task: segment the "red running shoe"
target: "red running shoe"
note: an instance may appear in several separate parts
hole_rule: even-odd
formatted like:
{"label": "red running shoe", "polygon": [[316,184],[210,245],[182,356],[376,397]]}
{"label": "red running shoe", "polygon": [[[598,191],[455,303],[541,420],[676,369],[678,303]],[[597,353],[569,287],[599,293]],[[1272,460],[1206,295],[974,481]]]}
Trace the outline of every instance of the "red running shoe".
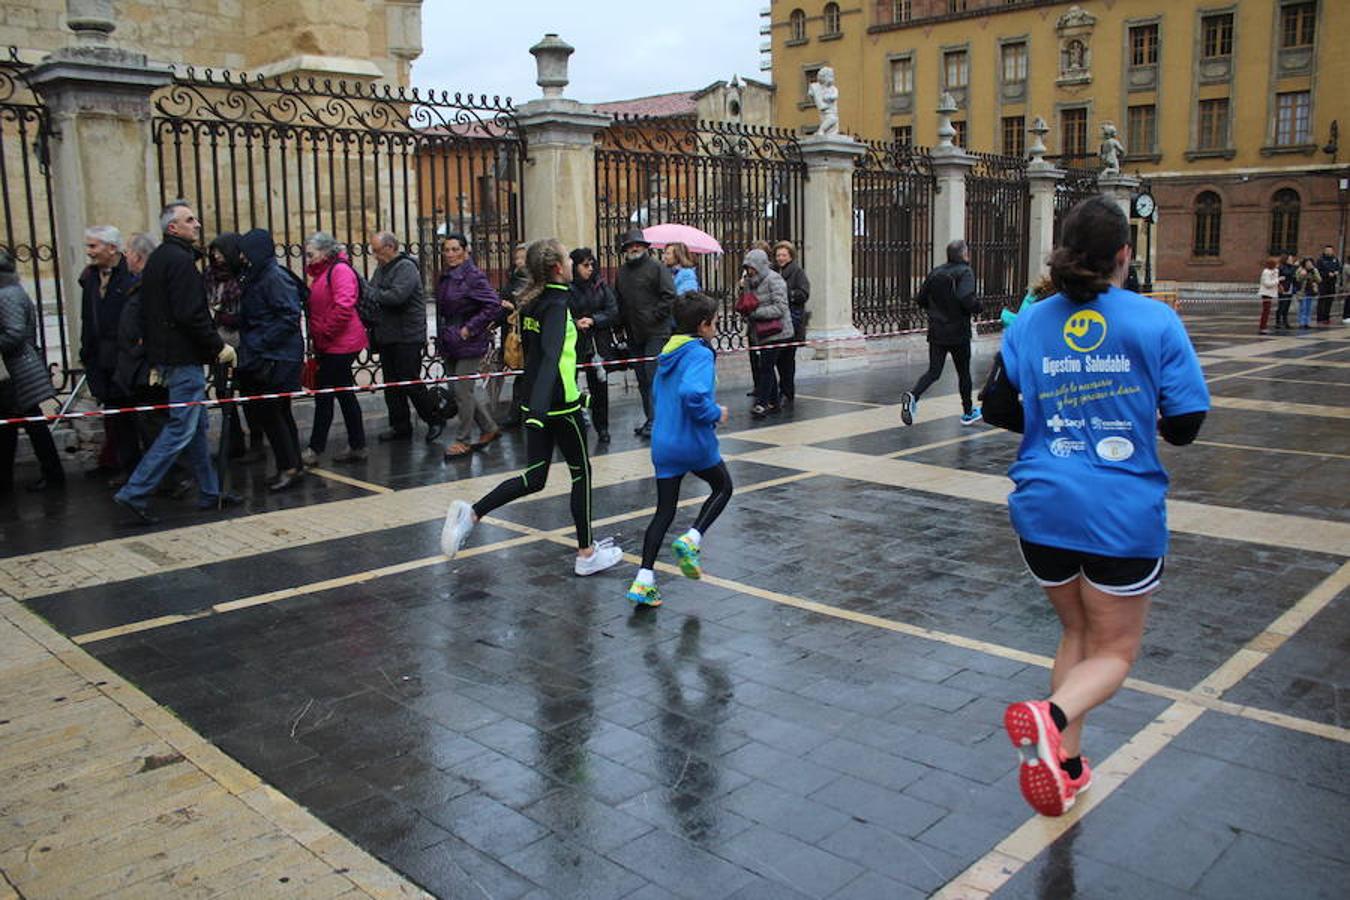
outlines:
{"label": "red running shoe", "polygon": [[1092,775],[1088,760],[1085,756],[1081,758],[1082,769],[1079,777],[1075,779],[1068,775],[1067,771],[1063,772],[1066,785],[1070,796],[1069,805],[1064,809],[1070,808],[1076,795],[1089,789],[1092,782]]}
{"label": "red running shoe", "polygon": [[1070,789],[1068,776],[1061,767],[1061,735],[1052,718],[1048,701],[1028,701],[1010,704],[1005,711],[1004,726],[1021,759],[1019,782],[1023,797],[1039,814],[1058,817],[1072,807],[1074,791]]}

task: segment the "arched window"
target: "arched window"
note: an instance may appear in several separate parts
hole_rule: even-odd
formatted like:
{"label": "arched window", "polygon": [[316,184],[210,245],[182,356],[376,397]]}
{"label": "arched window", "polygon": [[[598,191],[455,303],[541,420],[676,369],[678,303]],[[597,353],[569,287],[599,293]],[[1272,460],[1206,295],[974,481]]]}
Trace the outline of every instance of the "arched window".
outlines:
{"label": "arched window", "polygon": [[1270,239],[1269,252],[1273,255],[1298,253],[1299,221],[1301,201],[1299,195],[1295,190],[1286,188],[1276,192],[1272,199]]}
{"label": "arched window", "polygon": [[794,9],[790,15],[790,39],[794,41],[801,41],[806,39],[806,17],[804,11],[800,9]]}
{"label": "arched window", "polygon": [[1222,201],[1219,195],[1212,191],[1204,191],[1197,196],[1194,203],[1194,232],[1193,253],[1194,257],[1216,257],[1220,255],[1220,243],[1222,208]]}
{"label": "arched window", "polygon": [[824,20],[824,33],[827,35],[833,35],[841,33],[840,20],[840,9],[838,4],[832,2],[827,4],[824,8],[823,16]]}

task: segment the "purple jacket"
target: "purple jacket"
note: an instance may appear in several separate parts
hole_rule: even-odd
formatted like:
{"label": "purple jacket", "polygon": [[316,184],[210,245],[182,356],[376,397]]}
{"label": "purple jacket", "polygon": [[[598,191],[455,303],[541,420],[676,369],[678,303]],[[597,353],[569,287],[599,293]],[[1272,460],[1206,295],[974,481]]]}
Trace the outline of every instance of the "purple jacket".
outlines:
{"label": "purple jacket", "polygon": [[[481,358],[486,355],[491,342],[490,328],[499,318],[501,311],[500,298],[483,273],[471,261],[466,261],[457,267],[443,271],[437,284],[436,293],[438,320],[438,344],[441,355],[454,360]],[[468,327],[469,336],[466,340],[459,334],[462,327]]]}

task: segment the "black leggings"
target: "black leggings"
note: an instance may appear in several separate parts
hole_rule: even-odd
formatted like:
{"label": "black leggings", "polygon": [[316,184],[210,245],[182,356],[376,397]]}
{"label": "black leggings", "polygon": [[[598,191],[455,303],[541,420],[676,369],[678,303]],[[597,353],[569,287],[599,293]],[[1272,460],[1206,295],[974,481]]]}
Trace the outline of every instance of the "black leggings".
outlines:
{"label": "black leggings", "polygon": [[970,413],[973,407],[972,398],[972,382],[970,369],[971,355],[971,343],[951,344],[929,343],[929,369],[920,378],[911,391],[916,400],[941,376],[946,356],[950,354],[957,372],[959,391],[964,412]]}
{"label": "black leggings", "polygon": [[[643,549],[642,568],[653,569],[662,544],[675,516],[683,475],[657,479],[658,502],[656,511],[645,533]],[[715,466],[692,473],[710,485],[712,492],[705,501],[693,525],[701,533],[706,533],[725,508],[733,493],[732,479],[724,462],[720,462]]]}
{"label": "black leggings", "polygon": [[571,510],[576,530],[578,548],[583,549],[592,546],[591,508],[592,474],[586,445],[584,420],[579,410],[560,416],[546,416],[544,428],[525,427],[526,465],[524,472],[501,483],[472,507],[480,519],[494,510],[522,497],[542,490],[546,483],[555,447],[560,451],[567,464],[571,478]]}

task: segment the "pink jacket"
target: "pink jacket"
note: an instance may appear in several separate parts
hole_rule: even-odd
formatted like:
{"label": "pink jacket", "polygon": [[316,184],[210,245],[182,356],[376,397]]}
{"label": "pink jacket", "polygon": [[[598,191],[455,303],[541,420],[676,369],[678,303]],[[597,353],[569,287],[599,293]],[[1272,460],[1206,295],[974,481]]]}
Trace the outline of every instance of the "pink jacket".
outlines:
{"label": "pink jacket", "polygon": [[367,335],[356,309],[359,287],[355,271],[352,267],[345,251],[340,251],[335,258],[307,266],[306,270],[311,279],[309,301],[309,328],[316,352],[328,354],[356,353],[368,346]]}

